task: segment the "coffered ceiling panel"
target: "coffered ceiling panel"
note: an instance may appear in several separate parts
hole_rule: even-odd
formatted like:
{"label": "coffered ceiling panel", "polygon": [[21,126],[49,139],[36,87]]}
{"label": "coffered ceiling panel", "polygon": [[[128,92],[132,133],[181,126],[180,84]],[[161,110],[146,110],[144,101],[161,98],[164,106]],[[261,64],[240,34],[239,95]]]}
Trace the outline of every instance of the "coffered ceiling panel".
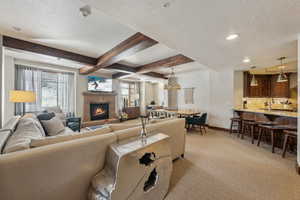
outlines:
{"label": "coffered ceiling panel", "polygon": [[[244,69],[252,65],[262,66],[271,66],[277,64],[277,58],[281,56],[286,56],[291,60],[295,60],[297,56],[297,36],[300,31],[300,0],[232,0],[228,1],[212,0],[160,0],[156,1],[150,0],[82,0],[82,1],[107,14],[120,22],[146,34],[154,39],[159,41],[189,57],[203,64],[215,69],[231,68]],[[228,41],[224,38],[233,33],[237,33],[241,37],[232,41]],[[251,58],[251,63],[245,64],[241,61],[246,57]]]}

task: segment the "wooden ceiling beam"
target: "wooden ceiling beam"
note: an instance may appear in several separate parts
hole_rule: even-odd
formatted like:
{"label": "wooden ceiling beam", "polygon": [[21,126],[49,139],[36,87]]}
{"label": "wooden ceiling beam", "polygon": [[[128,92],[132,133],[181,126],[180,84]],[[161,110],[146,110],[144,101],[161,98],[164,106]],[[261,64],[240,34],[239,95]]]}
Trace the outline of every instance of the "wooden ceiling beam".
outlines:
{"label": "wooden ceiling beam", "polygon": [[116,79],[120,78],[124,76],[130,75],[130,73],[119,72],[117,73],[112,75],[112,79]]}
{"label": "wooden ceiling beam", "polygon": [[[120,78],[124,76],[127,76],[131,74],[136,74],[137,70],[136,68],[121,64],[115,64],[105,68],[108,69],[114,70],[119,72],[113,75],[114,80],[115,79]],[[167,79],[164,75],[159,73],[153,72],[150,72],[142,74],[144,75],[152,77],[157,78]]]}
{"label": "wooden ceiling beam", "polygon": [[80,69],[80,74],[88,74],[109,66],[120,61],[126,57],[133,55],[138,52],[150,47],[158,43],[158,42],[138,32],[132,36],[122,42],[104,54],[98,58],[97,63],[95,66],[91,67],[84,67]]}
{"label": "wooden ceiling beam", "polygon": [[121,64],[117,63],[112,65],[111,65],[106,68],[107,69],[116,70],[114,71],[129,73],[136,73],[136,68]]}
{"label": "wooden ceiling beam", "polygon": [[95,58],[90,57],[71,52],[58,49],[39,44],[26,41],[7,36],[3,36],[3,46],[10,48],[22,50],[31,52],[44,55],[51,56],[59,58],[66,59],[74,61],[88,65],[94,65],[97,63],[97,59]]}
{"label": "wooden ceiling beam", "polygon": [[155,72],[148,72],[141,75],[144,75],[152,77],[164,79],[168,79],[169,78],[165,77],[165,75]]}
{"label": "wooden ceiling beam", "polygon": [[137,73],[147,73],[156,70],[160,68],[167,67],[172,67],[183,64],[195,61],[181,54],[179,54],[168,58],[157,61],[141,66],[137,68]]}

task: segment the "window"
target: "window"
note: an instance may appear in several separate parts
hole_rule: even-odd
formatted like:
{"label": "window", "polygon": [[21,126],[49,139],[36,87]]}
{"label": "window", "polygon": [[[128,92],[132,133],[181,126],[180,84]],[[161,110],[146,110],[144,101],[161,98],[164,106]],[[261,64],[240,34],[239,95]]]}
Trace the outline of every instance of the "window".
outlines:
{"label": "window", "polygon": [[41,87],[42,99],[41,103],[42,107],[49,107],[58,106],[58,78],[56,73],[48,73],[42,72]]}
{"label": "window", "polygon": [[132,107],[139,106],[140,102],[139,93],[140,89],[139,88],[139,83],[131,82],[121,82],[121,93],[123,105],[123,107]]}
{"label": "window", "polygon": [[[24,103],[25,112],[29,112],[34,113],[43,111],[47,107],[60,107],[64,113],[69,114],[74,113],[75,107],[75,100],[74,73],[51,71],[19,65],[16,65],[16,82],[15,89],[19,90],[23,90],[34,91],[36,94],[36,102],[32,103]],[[23,110],[23,105],[16,104],[16,113],[22,114]]]}

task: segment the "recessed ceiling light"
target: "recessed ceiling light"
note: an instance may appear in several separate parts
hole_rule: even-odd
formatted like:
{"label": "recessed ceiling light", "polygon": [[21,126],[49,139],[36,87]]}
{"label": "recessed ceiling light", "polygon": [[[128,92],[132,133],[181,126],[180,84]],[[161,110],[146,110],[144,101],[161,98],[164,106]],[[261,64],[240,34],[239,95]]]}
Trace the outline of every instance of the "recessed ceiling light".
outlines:
{"label": "recessed ceiling light", "polygon": [[91,15],[91,7],[88,5],[86,5],[84,6],[79,9],[83,17],[87,17],[87,16]]}
{"label": "recessed ceiling light", "polygon": [[227,36],[226,39],[227,40],[233,40],[238,38],[240,36],[237,34],[231,34]]}
{"label": "recessed ceiling light", "polygon": [[243,59],[244,64],[245,63],[249,63],[251,60],[250,59],[246,57],[246,58]]}
{"label": "recessed ceiling light", "polygon": [[21,30],[21,28],[19,27],[14,26],[11,28],[15,31],[20,32]]}
{"label": "recessed ceiling light", "polygon": [[163,4],[163,7],[166,8],[170,7],[171,3],[169,2],[167,2]]}

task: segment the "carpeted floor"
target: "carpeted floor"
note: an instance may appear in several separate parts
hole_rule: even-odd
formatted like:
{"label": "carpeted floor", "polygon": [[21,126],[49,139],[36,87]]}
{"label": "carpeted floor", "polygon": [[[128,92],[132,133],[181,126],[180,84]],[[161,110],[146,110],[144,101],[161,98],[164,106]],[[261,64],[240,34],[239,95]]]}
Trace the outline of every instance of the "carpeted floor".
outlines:
{"label": "carpeted floor", "polygon": [[287,158],[282,159],[280,155],[281,150],[277,148],[277,153],[273,154],[270,151],[269,145],[265,144],[260,147],[253,145],[247,140],[242,140],[222,131],[210,130],[203,137],[197,132],[192,132],[188,133],[187,138],[185,159],[180,159],[174,162],[170,191],[165,200],[300,200],[300,176],[296,174],[295,165],[296,155],[287,154]]}

